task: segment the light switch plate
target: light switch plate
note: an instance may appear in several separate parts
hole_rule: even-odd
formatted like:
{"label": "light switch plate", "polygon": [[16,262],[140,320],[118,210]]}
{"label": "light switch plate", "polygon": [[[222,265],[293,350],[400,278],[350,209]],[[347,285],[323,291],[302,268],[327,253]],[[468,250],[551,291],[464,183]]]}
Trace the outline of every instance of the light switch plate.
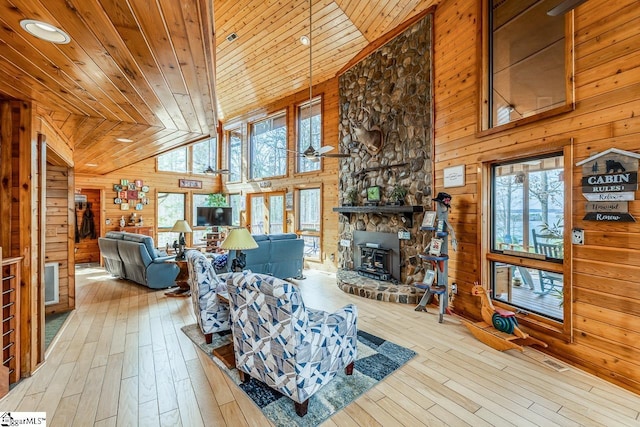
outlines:
{"label": "light switch plate", "polygon": [[579,228],[574,228],[572,231],[572,244],[579,245],[584,245],[584,230]]}

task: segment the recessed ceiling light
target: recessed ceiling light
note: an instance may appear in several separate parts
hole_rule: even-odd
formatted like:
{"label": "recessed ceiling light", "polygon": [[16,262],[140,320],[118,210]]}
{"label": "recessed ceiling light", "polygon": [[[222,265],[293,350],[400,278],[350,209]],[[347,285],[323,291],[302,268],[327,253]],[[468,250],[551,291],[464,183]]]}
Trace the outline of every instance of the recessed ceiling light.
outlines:
{"label": "recessed ceiling light", "polygon": [[238,38],[238,36],[235,32],[230,34],[225,38],[229,41],[230,43]]}
{"label": "recessed ceiling light", "polygon": [[133,142],[133,140],[126,138],[116,138],[116,141],[124,143],[129,143]]}
{"label": "recessed ceiling light", "polygon": [[87,163],[86,166],[89,167],[96,167],[99,166],[95,163]]}
{"label": "recessed ceiling light", "polygon": [[43,40],[58,44],[65,44],[69,43],[71,39],[69,35],[60,29],[50,24],[36,20],[26,19],[20,21],[20,24],[23,29],[32,35]]}
{"label": "recessed ceiling light", "polygon": [[308,36],[304,35],[300,37],[300,40],[301,44],[305,45],[305,46],[309,45],[310,41]]}

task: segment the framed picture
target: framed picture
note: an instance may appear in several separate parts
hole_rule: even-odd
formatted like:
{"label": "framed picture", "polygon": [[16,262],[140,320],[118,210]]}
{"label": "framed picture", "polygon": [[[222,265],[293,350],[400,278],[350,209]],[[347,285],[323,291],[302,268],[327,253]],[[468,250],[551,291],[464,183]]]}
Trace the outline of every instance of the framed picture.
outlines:
{"label": "framed picture", "polygon": [[125,211],[128,210],[129,210],[129,203],[122,203],[120,204],[121,210]]}
{"label": "framed picture", "polygon": [[431,286],[434,282],[435,278],[435,274],[436,275],[434,270],[426,270],[425,278],[424,279],[423,283],[428,286]]}
{"label": "framed picture", "polygon": [[127,197],[125,197],[129,200],[134,200],[138,199],[138,191],[134,189],[135,190],[128,190],[127,193]]}
{"label": "framed picture", "polygon": [[440,256],[441,254],[443,239],[436,238],[432,238],[431,241],[429,250],[429,254],[435,256]]}
{"label": "framed picture", "polygon": [[135,187],[139,188],[143,186],[143,180],[135,180]]}
{"label": "framed picture", "polygon": [[128,180],[126,179],[121,179],[120,181],[120,185],[124,187],[124,186],[128,186]]}
{"label": "framed picture", "polygon": [[134,182],[130,182],[128,185],[128,190],[136,190],[136,186]]}
{"label": "framed picture", "polygon": [[144,185],[141,187],[141,191],[146,193],[147,192],[149,191],[149,187],[146,185]]}
{"label": "framed picture", "polygon": [[370,202],[380,202],[381,198],[381,190],[379,186],[372,186],[367,188],[367,201]]}
{"label": "framed picture", "polygon": [[119,192],[122,191],[122,186],[118,184],[114,184],[113,188],[115,192]]}
{"label": "framed picture", "polygon": [[122,190],[124,191],[119,191],[118,194],[118,198],[123,199],[127,199],[127,191],[126,191]]}
{"label": "framed picture", "polygon": [[444,188],[453,187],[459,187],[465,185],[465,165],[458,165],[450,167],[444,169],[444,185],[443,183]]}
{"label": "framed picture", "polygon": [[143,204],[141,203],[137,203],[135,206],[135,210],[142,210],[143,208]]}
{"label": "framed picture", "polygon": [[114,199],[114,203],[116,204],[120,204],[122,203],[122,199],[118,197]]}
{"label": "framed picture", "polygon": [[435,226],[436,216],[436,211],[425,211],[423,220],[421,226],[421,227],[426,228],[432,228]]}

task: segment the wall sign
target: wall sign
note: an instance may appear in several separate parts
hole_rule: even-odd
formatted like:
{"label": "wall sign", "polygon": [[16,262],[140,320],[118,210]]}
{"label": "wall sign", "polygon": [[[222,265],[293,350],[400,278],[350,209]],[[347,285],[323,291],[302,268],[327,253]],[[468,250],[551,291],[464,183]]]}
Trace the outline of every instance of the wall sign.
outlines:
{"label": "wall sign", "polygon": [[197,180],[183,179],[179,179],[179,187],[182,188],[189,188],[202,189],[202,181]]}
{"label": "wall sign", "polygon": [[586,215],[583,220],[618,222],[635,222],[635,218],[628,212],[628,201],[635,200],[635,192],[638,188],[638,164],[639,154],[613,148],[601,152],[575,164],[582,167],[583,177],[581,181],[583,196],[589,201],[585,206]]}
{"label": "wall sign", "polygon": [[453,187],[459,187],[465,185],[465,165],[459,165],[444,169],[444,181],[443,186],[444,188]]}

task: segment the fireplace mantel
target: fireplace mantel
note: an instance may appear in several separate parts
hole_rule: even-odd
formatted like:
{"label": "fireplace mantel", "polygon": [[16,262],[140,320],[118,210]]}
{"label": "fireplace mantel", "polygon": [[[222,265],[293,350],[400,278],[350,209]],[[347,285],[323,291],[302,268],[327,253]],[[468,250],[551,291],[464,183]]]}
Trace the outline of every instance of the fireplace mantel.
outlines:
{"label": "fireplace mantel", "polygon": [[332,211],[341,213],[346,215],[350,218],[351,214],[358,214],[372,213],[382,215],[391,215],[398,214],[404,217],[407,221],[407,226],[412,228],[413,220],[413,214],[423,212],[425,208],[421,205],[374,205],[370,206],[348,206],[334,207]]}

